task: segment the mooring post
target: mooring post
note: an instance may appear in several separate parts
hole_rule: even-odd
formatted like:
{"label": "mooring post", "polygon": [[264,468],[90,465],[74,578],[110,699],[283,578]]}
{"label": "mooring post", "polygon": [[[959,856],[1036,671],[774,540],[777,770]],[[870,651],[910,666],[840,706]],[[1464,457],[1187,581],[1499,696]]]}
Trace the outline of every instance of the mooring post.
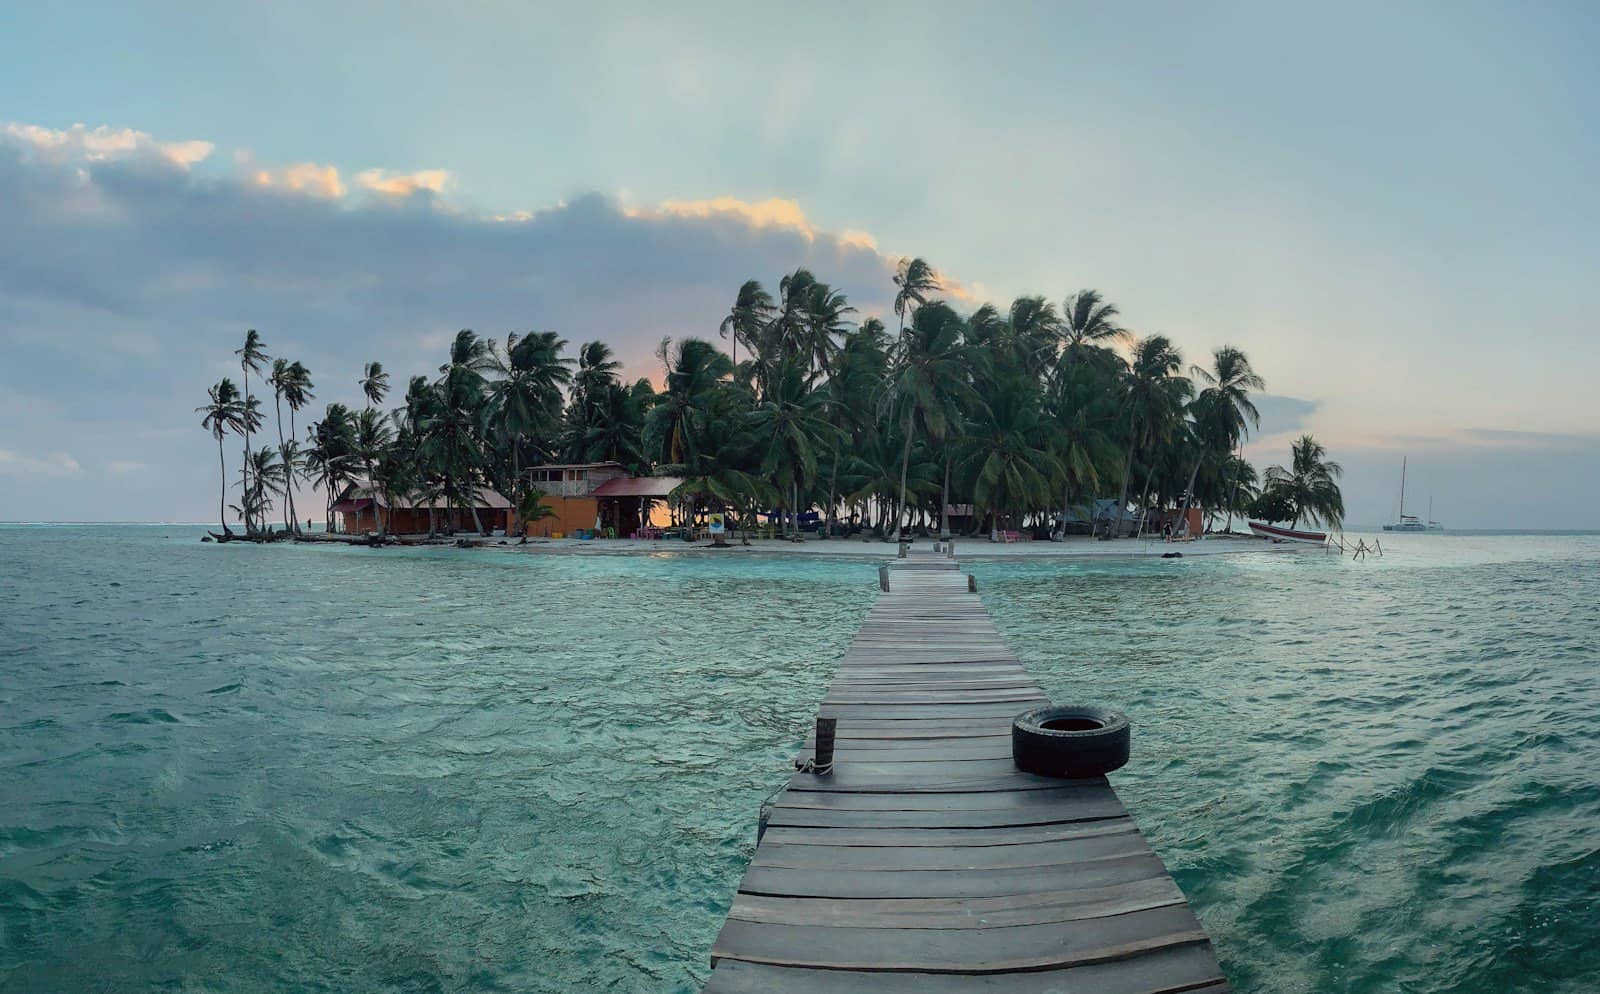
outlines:
{"label": "mooring post", "polygon": [[819,776],[830,775],[834,764],[834,758],[837,718],[819,716],[816,721],[813,773]]}
{"label": "mooring post", "polygon": [[901,541],[898,546],[898,552],[897,554],[898,558],[906,558],[908,551],[909,545],[906,541]]}
{"label": "mooring post", "polygon": [[954,558],[955,546],[953,538],[946,542],[946,552],[947,558]]}
{"label": "mooring post", "polygon": [[879,573],[880,590],[883,592],[889,592],[890,588],[889,577],[889,566],[885,564],[880,566]]}
{"label": "mooring post", "polygon": [[975,575],[971,574],[967,575],[969,593],[977,593],[977,587]]}

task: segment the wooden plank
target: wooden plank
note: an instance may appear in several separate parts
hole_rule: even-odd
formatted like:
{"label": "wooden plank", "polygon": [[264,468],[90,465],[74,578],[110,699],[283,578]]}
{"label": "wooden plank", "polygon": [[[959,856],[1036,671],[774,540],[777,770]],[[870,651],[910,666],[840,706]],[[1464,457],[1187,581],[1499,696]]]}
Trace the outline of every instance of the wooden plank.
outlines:
{"label": "wooden plank", "polygon": [[920,870],[982,870],[998,868],[1048,866],[1151,852],[1143,836],[1130,826],[1125,831],[1005,846],[932,846],[895,848],[835,845],[790,845],[764,840],[753,858],[751,866],[855,870],[915,871]]}
{"label": "wooden plank", "polygon": [[1109,818],[1093,821],[1080,821],[1028,827],[1002,827],[955,829],[899,829],[879,827],[815,829],[770,826],[764,841],[779,845],[853,846],[870,847],[976,847],[1016,845],[1138,831],[1130,818]]}
{"label": "wooden plank", "polygon": [[1009,894],[992,898],[970,898],[958,903],[942,899],[866,900],[838,901],[824,899],[738,894],[728,917],[769,923],[942,929],[997,927],[1109,916],[1180,903],[1184,897],[1170,877],[1158,876],[1101,888],[1038,894]]}
{"label": "wooden plank", "polygon": [[1148,853],[1040,867],[999,868],[969,873],[934,870],[892,870],[824,871],[783,867],[750,866],[739,888],[741,893],[848,900],[883,898],[965,898],[1061,891],[1099,887],[1167,875],[1164,865],[1153,853]]}
{"label": "wooden plank", "polygon": [[1093,808],[1110,807],[1118,817],[1126,813],[1117,797],[1103,778],[1091,780],[1056,781],[1057,786],[1040,790],[963,795],[956,794],[784,792],[774,803],[774,807],[816,807],[841,810],[868,811],[919,810],[926,811],[951,811],[983,808],[996,812],[1021,809],[1037,812],[1044,808],[1054,813],[1073,814]]}
{"label": "wooden plank", "polygon": [[1133,912],[1122,916],[994,929],[937,930],[773,925],[729,919],[712,949],[713,960],[727,958],[778,965],[811,966],[833,969],[978,974],[1034,971],[1128,958],[1144,952],[1208,941],[1186,906],[1178,905]]}
{"label": "wooden plank", "polygon": [[1042,972],[972,976],[918,972],[879,973],[787,967],[727,960],[718,965],[704,994],[925,994],[1180,994],[1193,991],[1209,994],[1221,989],[1209,985],[1222,978],[1209,949],[1201,946],[1181,946],[1107,963],[1086,965]]}

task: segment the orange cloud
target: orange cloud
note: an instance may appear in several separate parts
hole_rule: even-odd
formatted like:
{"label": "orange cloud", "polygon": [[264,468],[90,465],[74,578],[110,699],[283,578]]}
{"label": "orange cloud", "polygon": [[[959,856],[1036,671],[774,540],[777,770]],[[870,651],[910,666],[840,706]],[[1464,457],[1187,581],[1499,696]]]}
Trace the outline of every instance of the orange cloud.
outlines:
{"label": "orange cloud", "polygon": [[796,231],[813,240],[820,231],[807,219],[797,201],[781,198],[770,198],[757,202],[746,201],[730,196],[721,196],[707,199],[683,200],[667,200],[651,208],[629,207],[623,209],[628,217],[645,218],[703,218],[724,217],[736,219],[752,227],[761,228],[777,227]]}
{"label": "orange cloud", "polygon": [[873,251],[877,251],[878,247],[876,240],[867,232],[856,230],[847,230],[840,233],[837,237],[841,245]]}
{"label": "orange cloud", "polygon": [[259,169],[254,173],[253,180],[258,186],[287,190],[327,198],[342,198],[347,191],[335,166],[306,162],[275,169]]}
{"label": "orange cloud", "polygon": [[375,168],[362,171],[356,177],[356,182],[362,188],[388,196],[406,197],[423,190],[441,194],[453,180],[448,170],[438,169],[421,170],[409,173],[392,173],[385,169]]}
{"label": "orange cloud", "polygon": [[91,129],[80,123],[61,130],[7,121],[0,128],[0,134],[29,145],[39,154],[62,160],[78,159],[90,161],[100,161],[138,155],[153,155],[185,169],[209,157],[216,147],[211,142],[196,140],[161,143],[148,133],[132,129],[113,129],[103,126]]}

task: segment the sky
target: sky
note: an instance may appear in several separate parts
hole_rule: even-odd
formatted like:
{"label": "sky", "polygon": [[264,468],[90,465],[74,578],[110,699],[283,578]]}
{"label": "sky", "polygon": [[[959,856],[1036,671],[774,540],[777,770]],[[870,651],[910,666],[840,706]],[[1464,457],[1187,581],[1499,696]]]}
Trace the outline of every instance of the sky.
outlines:
{"label": "sky", "polygon": [[62,3],[0,10],[0,520],[203,520],[216,513],[216,449],[194,415],[248,327],[313,370],[318,401],[355,402],[362,362],[381,359],[397,379],[434,370],[452,333],[545,330],[613,343],[633,375],[659,375],[654,349],[662,337],[713,336],[740,283],[809,266],[866,314],[886,312],[897,258],[920,254],[947,276],[958,307],[1096,287],[1118,304],[1130,331],[1167,334],[1197,363],[1223,343],[1243,348],[1267,381],[1263,423],[1246,452],[1259,465],[1286,461],[1291,437],[1310,430],[1343,465],[1348,521],[1372,525],[1394,517],[1401,457],[1409,458],[1408,511],[1431,499],[1449,527],[1600,528],[1600,124],[1600,8],[1567,3],[1249,4],[746,4]]}

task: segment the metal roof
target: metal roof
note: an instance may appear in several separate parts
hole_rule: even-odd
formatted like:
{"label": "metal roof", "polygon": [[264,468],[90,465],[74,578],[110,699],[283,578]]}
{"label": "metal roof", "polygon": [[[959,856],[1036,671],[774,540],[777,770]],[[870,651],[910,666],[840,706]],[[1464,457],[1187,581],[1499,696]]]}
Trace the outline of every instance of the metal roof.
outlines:
{"label": "metal roof", "polygon": [[674,477],[620,477],[608,480],[598,486],[590,496],[597,498],[638,497],[666,497],[684,482],[682,478]]}
{"label": "metal roof", "polygon": [[[364,485],[354,483],[341,494],[340,503],[358,502],[364,499],[375,500],[378,505],[383,508],[428,510],[430,506],[435,509],[442,510],[449,506],[442,497],[431,502],[406,496],[396,496],[392,504],[381,494]],[[480,509],[509,509],[512,505],[506,497],[489,487],[477,487],[475,491],[475,506]]]}

